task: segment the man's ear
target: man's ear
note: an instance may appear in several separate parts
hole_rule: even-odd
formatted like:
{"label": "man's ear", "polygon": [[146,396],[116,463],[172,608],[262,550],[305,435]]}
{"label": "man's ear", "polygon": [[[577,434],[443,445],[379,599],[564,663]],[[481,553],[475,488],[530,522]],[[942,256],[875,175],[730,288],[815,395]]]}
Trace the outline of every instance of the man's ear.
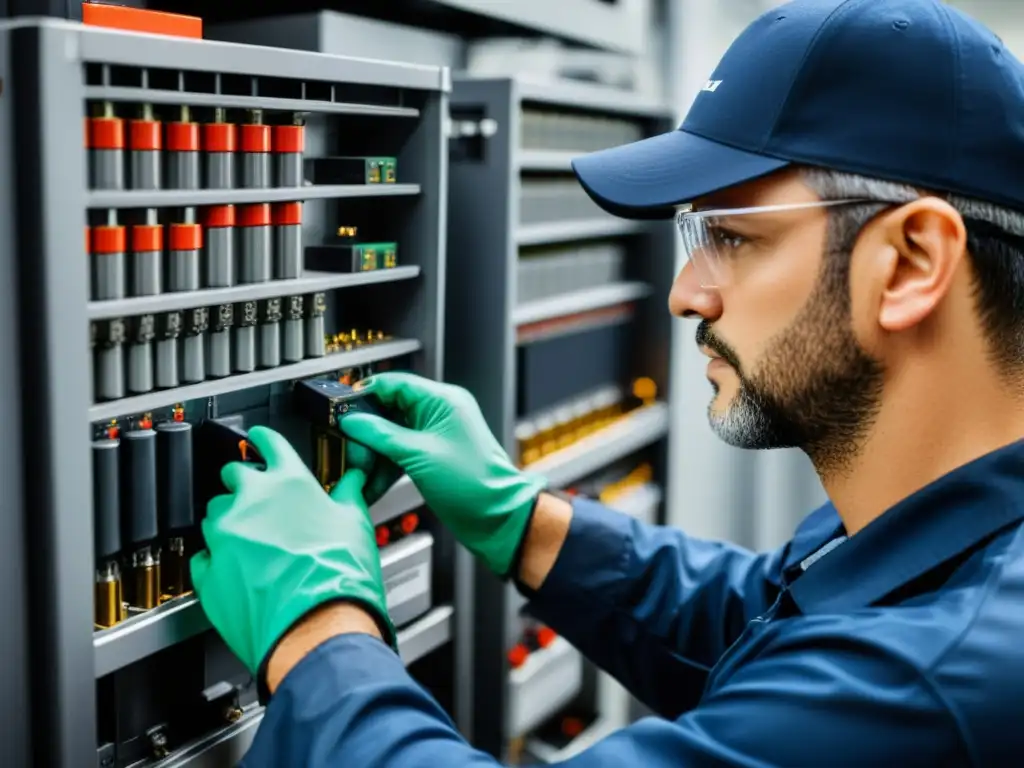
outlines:
{"label": "man's ear", "polygon": [[946,297],[966,252],[966,229],[960,213],[948,203],[936,197],[925,197],[901,207],[884,217],[882,235],[886,245],[878,317],[879,325],[888,332],[903,331],[922,323]]}

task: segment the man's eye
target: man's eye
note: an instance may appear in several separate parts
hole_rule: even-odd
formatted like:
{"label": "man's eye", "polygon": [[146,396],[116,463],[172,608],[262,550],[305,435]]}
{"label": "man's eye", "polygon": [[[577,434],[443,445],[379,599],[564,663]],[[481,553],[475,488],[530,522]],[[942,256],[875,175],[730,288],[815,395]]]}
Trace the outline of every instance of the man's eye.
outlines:
{"label": "man's eye", "polygon": [[714,227],[711,232],[711,239],[718,248],[728,251],[737,249],[747,242],[747,238],[732,231],[719,227]]}

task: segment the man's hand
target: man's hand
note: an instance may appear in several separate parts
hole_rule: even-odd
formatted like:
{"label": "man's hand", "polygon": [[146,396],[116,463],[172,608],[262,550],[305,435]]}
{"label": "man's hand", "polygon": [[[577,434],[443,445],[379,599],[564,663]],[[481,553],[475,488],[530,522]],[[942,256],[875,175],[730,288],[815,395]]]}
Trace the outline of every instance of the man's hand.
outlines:
{"label": "man's hand", "polygon": [[[397,637],[388,615],[373,527],[361,492],[366,477],[360,469],[347,472],[328,496],[288,442],[278,432],[255,426],[248,436],[267,462],[265,471],[240,463],[227,464],[221,476],[230,493],[212,498],[201,528],[208,548],[192,557],[191,570],[195,590],[208,618],[233,651],[254,675],[264,676],[262,666],[280,639],[294,627],[301,641],[302,627],[311,625],[315,610],[336,601],[358,606],[373,618],[386,641],[394,647]],[[359,621],[345,624],[359,632]],[[303,645],[289,640],[288,647],[294,649]],[[311,621],[298,623],[308,615]]]}
{"label": "man's hand", "polygon": [[407,428],[366,413],[349,413],[341,423],[346,435],[392,461],[410,476],[427,504],[463,545],[480,557],[498,576],[507,576],[538,497],[547,484],[543,478],[523,473],[515,466],[491,432],[473,396],[464,389],[406,373],[383,373],[366,380],[360,386],[377,397],[384,406],[403,415]]}

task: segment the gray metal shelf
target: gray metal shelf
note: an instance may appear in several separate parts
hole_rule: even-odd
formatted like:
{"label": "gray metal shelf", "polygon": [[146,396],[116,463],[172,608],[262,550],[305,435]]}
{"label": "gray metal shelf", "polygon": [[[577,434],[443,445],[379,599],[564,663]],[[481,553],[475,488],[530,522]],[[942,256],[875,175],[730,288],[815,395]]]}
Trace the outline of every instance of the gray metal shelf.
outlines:
{"label": "gray metal shelf", "polygon": [[627,235],[644,231],[650,226],[642,221],[627,220],[602,217],[582,220],[518,225],[514,239],[519,246],[536,246],[578,240]]}
{"label": "gray metal shelf", "polygon": [[412,279],[420,276],[421,268],[414,265],[354,273],[331,273],[306,270],[300,278],[238,285],[232,287],[204,289],[196,291],[164,293],[159,295],[89,302],[87,312],[90,320],[126,317],[175,311],[193,308],[306,294]]}
{"label": "gray metal shelf", "polygon": [[187,206],[206,206],[210,205],[271,203],[323,199],[368,198],[411,196],[420,195],[421,189],[419,184],[394,183],[396,184],[309,185],[298,187],[279,187],[259,189],[248,189],[160,190],[156,191],[134,190],[95,190],[88,193],[87,206],[94,209],[159,208]]}
{"label": "gray metal shelf", "polygon": [[539,150],[523,149],[519,154],[519,170],[524,171],[571,171],[571,160],[585,153],[556,150]]}
{"label": "gray metal shelf", "polygon": [[360,366],[416,352],[422,348],[421,341],[412,339],[401,339],[372,344],[349,351],[327,355],[277,367],[198,383],[97,404],[87,409],[90,422],[99,422],[126,414],[146,412],[178,403],[220,395],[244,389],[315,376],[337,370]]}
{"label": "gray metal shelf", "polygon": [[518,305],[512,313],[512,322],[518,326],[557,318],[617,305],[647,297],[651,292],[650,286],[644,283],[635,281],[624,281],[563,294]]}
{"label": "gray metal shelf", "polygon": [[[452,120],[493,122],[493,135],[453,139],[450,192],[446,338],[446,379],[473,391],[492,430],[509,453],[518,453],[514,430],[520,415],[520,378],[526,358],[536,359],[537,343],[569,344],[568,335],[628,322],[633,329],[621,376],[651,376],[662,392],[667,392],[673,322],[664,307],[675,272],[676,231],[670,222],[634,222],[609,217],[594,206],[591,216],[584,193],[566,180],[572,153],[540,142],[535,132],[529,148],[523,148],[525,118],[547,110],[564,122],[581,113],[593,120],[578,124],[579,136],[560,136],[566,146],[577,140],[588,145],[602,136],[583,132],[608,120],[633,122],[637,135],[653,135],[673,128],[673,114],[663,106],[615,90],[582,84],[538,82],[523,78],[477,78],[462,76],[455,79],[452,100]],[[515,635],[510,589],[477,564],[472,579],[460,585],[459,613],[469,609],[472,621],[458,622],[456,647],[472,649],[457,656],[456,721],[473,744],[500,759],[507,741],[511,700],[507,655],[509,638]],[[669,408],[657,403],[527,468],[548,476],[553,486],[564,486],[642,449],[655,466],[655,481],[664,484]],[[576,242],[619,239],[625,250],[622,272],[600,287],[576,290],[545,300],[521,304],[517,299],[520,249],[548,245],[538,257],[570,258]],[[557,173],[530,176],[529,171]]]}
{"label": "gray metal shelf", "polygon": [[[435,379],[442,375],[448,150],[445,130],[451,77],[446,68],[120,31],[48,19],[26,19],[0,24],[0,68],[5,98],[0,101],[0,133],[18,152],[0,156],[0,205],[10,225],[0,236],[8,266],[0,275],[7,321],[2,325],[3,393],[11,395],[11,430],[18,448],[8,468],[15,478],[33,478],[23,486],[6,477],[12,500],[5,510],[0,556],[12,572],[12,628],[2,633],[13,673],[0,693],[4,711],[23,712],[7,745],[13,755],[31,754],[33,764],[67,768],[96,760],[99,739],[124,743],[143,734],[109,731],[104,724],[123,717],[108,706],[151,711],[148,699],[173,695],[170,689],[121,685],[136,673],[126,667],[163,648],[170,667],[191,658],[228,679],[241,669],[227,647],[211,634],[206,643],[185,645],[179,658],[171,646],[208,628],[201,607],[185,598],[94,634],[95,576],[92,457],[93,424],[189,400],[217,397],[212,406],[221,417],[242,414],[247,425],[270,421],[284,431],[305,429],[269,384],[408,355],[410,369]],[[377,230],[402,244],[402,267],[385,275],[305,276],[293,282],[99,304],[90,300],[90,260],[83,255],[83,224],[97,225],[89,209],[158,209],[303,200],[303,241],[308,242],[344,223]],[[118,118],[129,118],[128,103],[275,110],[305,114],[306,158],[320,151],[397,157],[401,184],[300,186],[281,189],[106,191],[89,188],[82,122],[94,101],[116,101]],[[292,292],[327,292],[326,333],[353,326],[385,328],[396,340],[243,375],[96,404],[90,402],[89,320],[136,312],[147,314]],[[422,503],[407,480],[374,508],[374,515],[394,517],[401,505]],[[406,279],[402,286],[371,291],[395,299],[382,305],[354,292],[376,281]],[[97,675],[119,690],[115,704]],[[450,550],[445,531],[434,534]],[[124,157],[129,172],[137,158]],[[36,706],[26,706],[28,689]]]}
{"label": "gray metal shelf", "polygon": [[452,622],[454,615],[454,606],[444,605],[435,608],[408,626],[399,630],[397,638],[400,656],[408,666],[451,641],[453,632]]}
{"label": "gray metal shelf", "polygon": [[313,100],[227,94],[196,93],[187,91],[165,90],[119,86],[87,86],[85,90],[85,97],[91,101],[99,101],[180,105],[196,107],[212,107],[273,110],[298,114],[313,113],[408,118],[417,118],[420,113],[418,109],[409,107]]}
{"label": "gray metal shelf", "polygon": [[[170,601],[151,611],[128,620],[114,627],[94,633],[93,642],[95,653],[95,676],[101,677],[210,629],[210,623],[194,595]],[[403,476],[370,510],[372,520],[376,525],[422,506],[422,498],[407,476]]]}
{"label": "gray metal shelf", "polygon": [[[251,746],[265,711],[257,706],[244,714],[240,720],[218,732],[187,746],[166,759],[154,764],[152,768],[221,768],[225,766],[238,764]],[[400,656],[407,667],[450,641],[452,633],[453,606],[447,605],[437,607],[400,631],[397,638]]]}
{"label": "gray metal shelf", "polygon": [[616,422],[568,447],[551,454],[528,466],[528,471],[545,476],[553,487],[564,487],[667,436],[670,423],[670,411],[667,404],[659,403],[638,409]]}

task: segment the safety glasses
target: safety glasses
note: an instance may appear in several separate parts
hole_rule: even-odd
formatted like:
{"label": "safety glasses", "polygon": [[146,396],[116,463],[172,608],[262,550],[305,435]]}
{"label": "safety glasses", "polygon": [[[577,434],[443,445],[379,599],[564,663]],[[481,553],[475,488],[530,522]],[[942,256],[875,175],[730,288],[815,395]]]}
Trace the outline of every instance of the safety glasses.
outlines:
{"label": "safety glasses", "polygon": [[702,288],[724,288],[733,282],[736,261],[745,254],[756,252],[757,248],[752,238],[743,234],[743,218],[772,217],[784,220],[785,215],[805,210],[833,207],[843,205],[872,203],[884,206],[892,203],[866,198],[856,198],[783,205],[730,209],[699,210],[680,210],[676,216],[676,223],[681,234],[685,257],[692,262]]}

